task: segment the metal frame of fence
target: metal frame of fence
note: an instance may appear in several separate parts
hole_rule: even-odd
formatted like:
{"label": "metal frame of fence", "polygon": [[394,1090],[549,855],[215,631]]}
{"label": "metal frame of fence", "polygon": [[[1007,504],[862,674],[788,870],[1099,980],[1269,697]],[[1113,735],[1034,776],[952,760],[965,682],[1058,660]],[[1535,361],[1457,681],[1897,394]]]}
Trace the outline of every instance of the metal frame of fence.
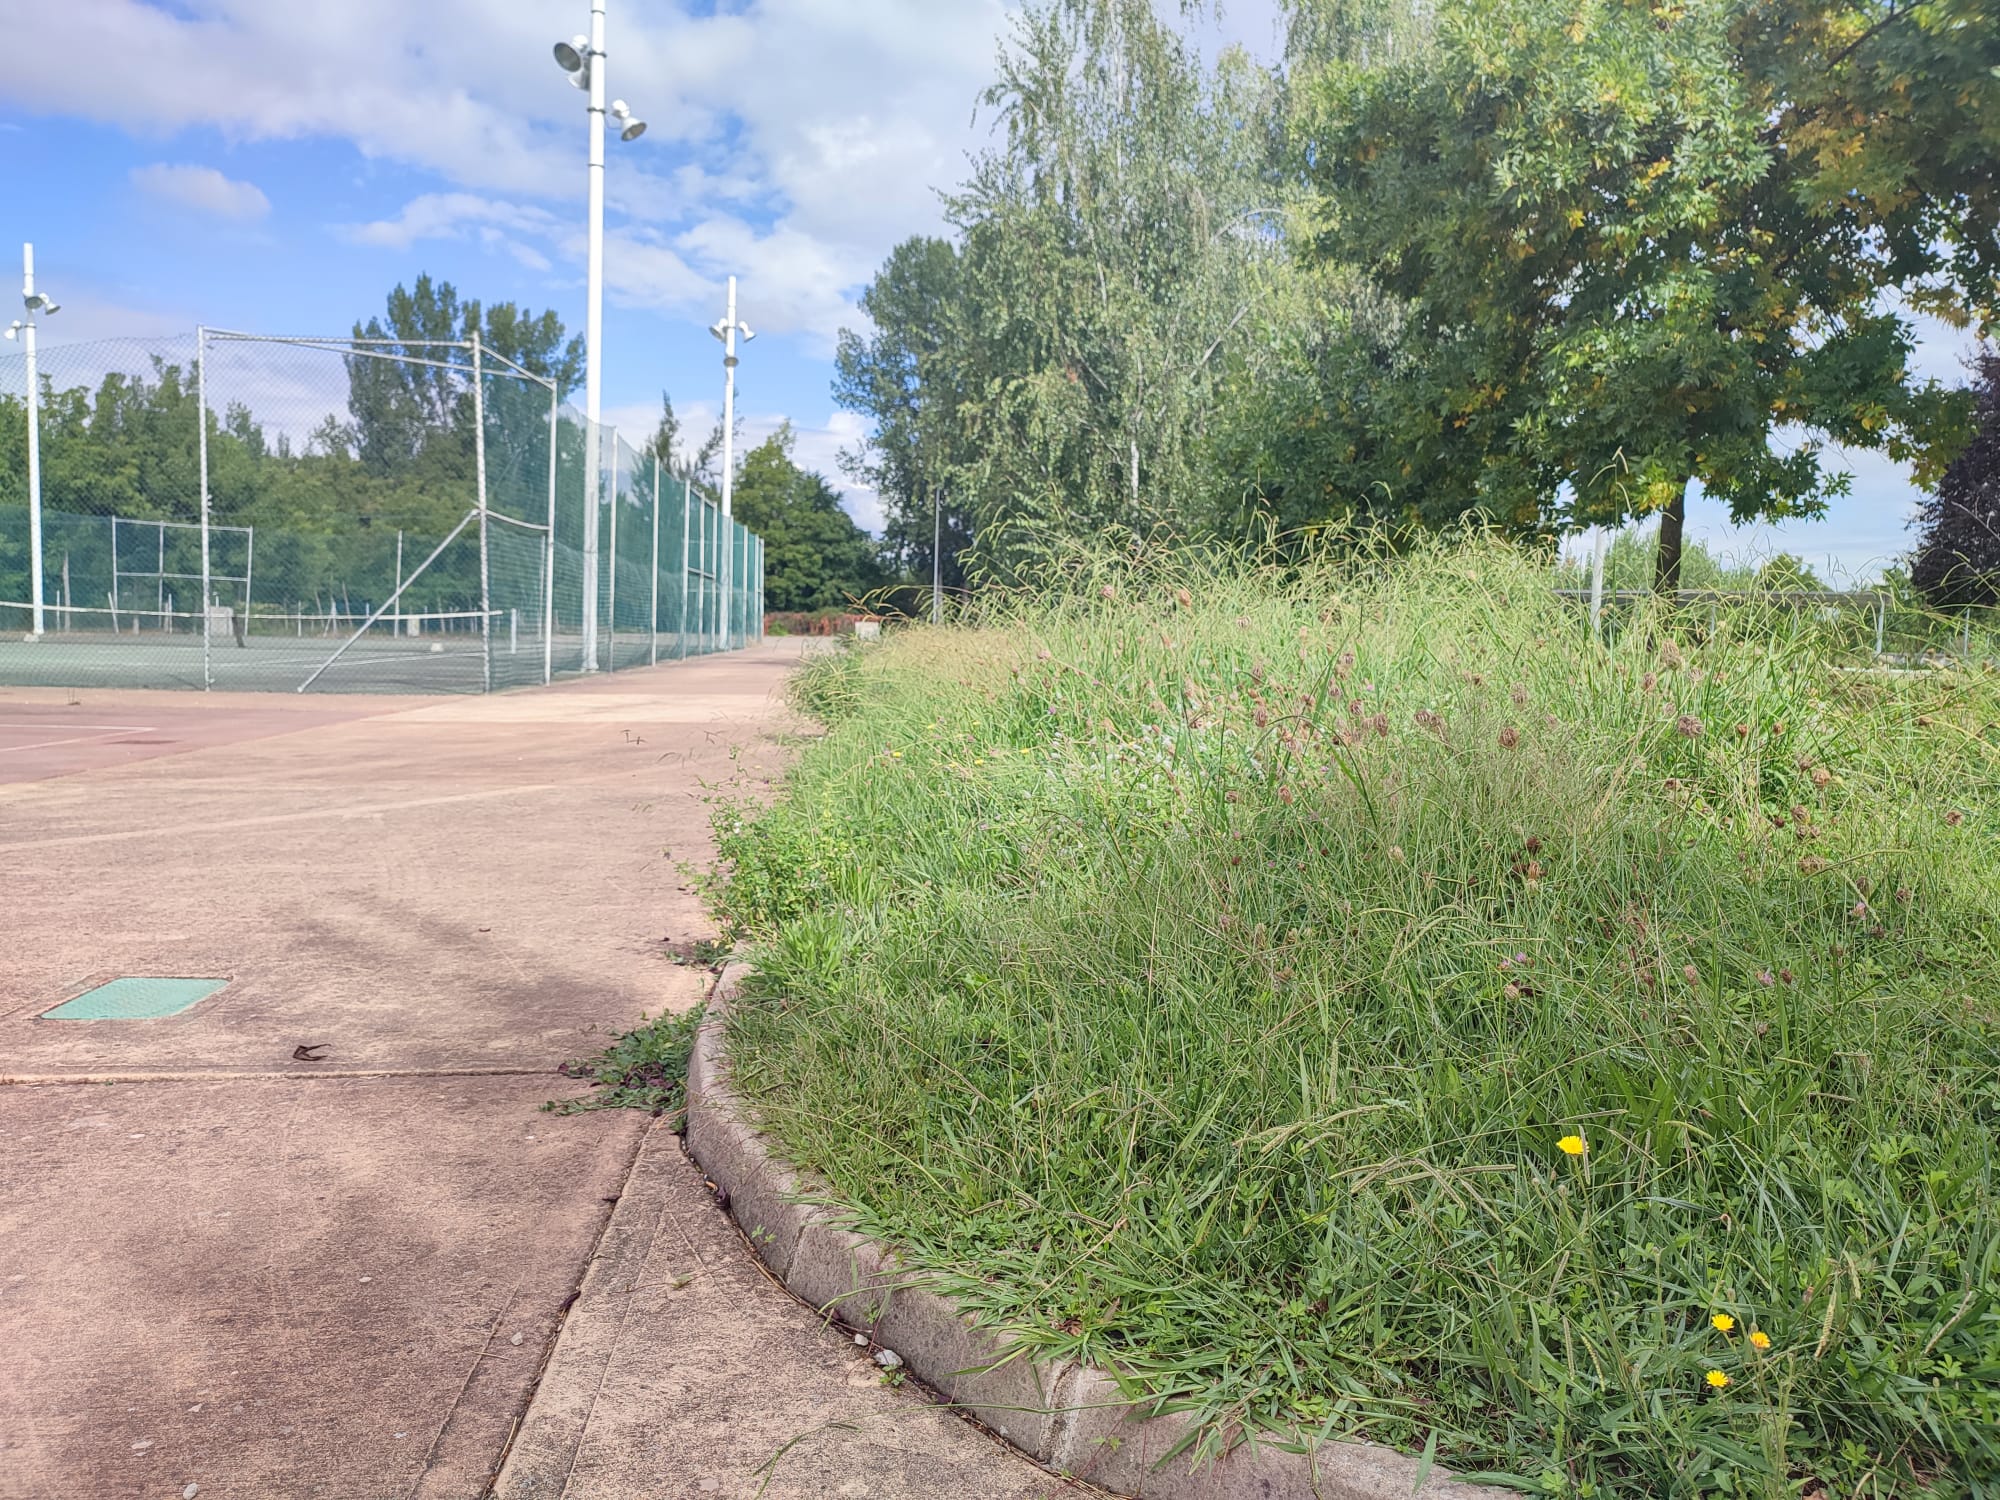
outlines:
{"label": "metal frame of fence", "polygon": [[[1974,622],[1977,614],[1985,631],[2000,623],[2000,612],[1984,607],[1957,610],[1956,618],[1920,605],[1901,603],[1888,589],[1826,590],[1757,588],[1747,591],[1708,588],[1676,590],[1672,602],[1681,610],[1706,608],[1707,628],[1716,630],[1722,611],[1750,605],[1816,612],[1829,623],[1848,613],[1866,621],[1859,645],[1872,645],[1873,657],[1890,664],[1936,664],[1956,658],[1969,663],[1974,657]],[[1623,616],[1613,612],[1648,608],[1662,597],[1647,589],[1557,588],[1556,596],[1583,607],[1593,633],[1601,636]]]}
{"label": "metal frame of fence", "polygon": [[[196,412],[194,485],[139,498],[159,515],[120,515],[116,510],[51,513],[68,528],[101,573],[108,526],[110,582],[105,611],[79,609],[70,589],[70,550],[61,550],[54,630],[0,638],[0,683],[229,687],[303,692],[336,683],[327,673],[351,666],[365,675],[337,679],[339,688],[398,691],[477,691],[730,649],[763,638],[762,541],[720,512],[690,481],[640,457],[605,426],[586,447],[603,455],[597,473],[566,471],[562,457],[584,425],[554,383],[485,347],[477,333],[463,341],[274,335],[200,327],[193,336],[192,381],[172,385]],[[445,416],[420,436],[470,432],[470,473],[429,480],[432,502],[462,486],[463,509],[414,570],[403,569],[404,528],[396,525],[394,587],[380,598],[364,583],[358,610],[344,581],[328,576],[299,584],[259,601],[253,594],[253,559],[263,558],[268,531],[284,556],[290,518],[265,497],[253,520],[239,511],[216,518],[212,439],[227,433],[241,450],[249,430],[260,461],[268,455],[250,404],[265,392],[218,392],[216,362],[224,351],[305,350],[337,357],[357,390],[361,361],[400,366],[411,384],[432,381]],[[76,360],[103,376],[95,392],[86,380],[59,386],[45,372],[64,363],[62,347],[44,351],[42,389],[105,404],[145,383],[138,356],[150,358],[157,392],[180,380],[187,350],[185,341],[118,347],[123,364]],[[135,636],[118,623],[136,614],[121,585],[127,579],[153,581],[160,637],[178,638],[191,655],[194,622],[201,638],[198,684],[177,660],[151,682]],[[470,633],[478,635],[477,681],[456,663],[453,678],[406,668]],[[510,498],[498,504],[489,479],[490,389],[509,392],[498,416]],[[275,639],[292,654],[251,674],[233,654],[218,672],[218,646],[270,646]],[[41,486],[29,481],[31,560],[48,562],[55,548],[42,535]],[[13,610],[45,620],[49,601],[8,599],[7,572],[0,568],[0,619]],[[315,368],[295,399],[326,413],[329,377]],[[149,566],[134,567],[120,528],[150,531]],[[251,357],[246,385],[296,374]],[[545,443],[546,473],[525,483],[520,459]],[[169,581],[199,587],[198,609],[177,609]],[[198,536],[199,566],[170,546],[169,532]],[[405,602],[425,582],[463,601]],[[524,677],[520,660],[523,629],[538,661]],[[495,572],[502,543],[510,559],[503,591]],[[279,459],[298,460],[280,421]],[[394,651],[407,667],[370,670]],[[546,392],[546,417],[521,418]],[[625,598],[621,599],[619,546],[627,547]],[[8,556],[7,525],[0,519],[0,563]],[[108,615],[110,633],[78,621]],[[330,649],[307,646],[339,632]],[[571,573],[580,573],[585,588],[569,591]],[[0,364],[0,398],[12,389]],[[337,539],[352,544],[363,532],[351,529]],[[366,529],[372,515],[345,520]],[[632,546],[643,526],[645,551]],[[476,544],[476,606],[471,552]],[[562,540],[580,531],[580,547]]]}

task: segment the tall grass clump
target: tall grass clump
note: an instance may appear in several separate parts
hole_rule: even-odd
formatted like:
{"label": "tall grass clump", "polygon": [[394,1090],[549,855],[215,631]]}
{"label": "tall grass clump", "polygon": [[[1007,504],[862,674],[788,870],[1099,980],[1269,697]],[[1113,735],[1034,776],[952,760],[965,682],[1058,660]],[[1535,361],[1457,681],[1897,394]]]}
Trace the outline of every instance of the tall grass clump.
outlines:
{"label": "tall grass clump", "polygon": [[1034,1348],[1104,1363],[1160,1402],[1201,1412],[1209,1437],[1363,1435],[1551,1495],[1885,1496],[2000,1495],[2000,1240],[1994,1163],[2000,1119],[2000,688],[1985,674],[1888,672],[1843,658],[1796,612],[1652,615],[1599,646],[1532,557],[1477,540],[1397,559],[1306,562],[1280,575],[1189,576],[1129,561],[1051,596],[989,603],[978,618],[813,661],[797,694],[827,725],[770,810],[724,812],[721,914],[755,943],[760,975],[731,1025],[737,1075],[790,1156],[824,1174],[842,1203]]}

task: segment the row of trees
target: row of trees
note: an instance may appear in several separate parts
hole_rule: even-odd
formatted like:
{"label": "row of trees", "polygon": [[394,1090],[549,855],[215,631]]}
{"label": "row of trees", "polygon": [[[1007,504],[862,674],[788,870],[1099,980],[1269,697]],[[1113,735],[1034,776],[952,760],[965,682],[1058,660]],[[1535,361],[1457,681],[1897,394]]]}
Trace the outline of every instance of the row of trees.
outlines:
{"label": "row of trees", "polygon": [[1685,497],[1698,484],[1743,520],[1815,515],[1848,486],[1828,447],[1883,449],[1933,484],[1973,432],[1973,398],[1912,372],[1912,313],[1985,327],[2000,304],[2000,4],[1979,0],[1294,0],[1285,59],[1267,71],[1232,53],[1212,65],[1146,0],[1041,0],[1028,11],[988,96],[1001,136],[947,203],[952,235],[897,246],[860,300],[872,326],[841,338],[835,396],[873,424],[851,472],[883,493],[893,561],[927,575],[936,533],[949,580],[1020,577],[1069,535],[1106,529],[1236,538],[1351,521],[1443,525],[1471,512],[1525,536],[1659,515],[1658,582],[1678,584]]}
{"label": "row of trees", "polygon": [[[461,345],[478,337],[494,370],[513,364],[554,382],[560,397],[581,379],[582,347],[554,314],[461,298],[452,284],[423,276],[389,293],[384,314],[354,325],[352,354],[257,343],[211,343],[207,415],[211,519],[219,526],[255,528],[257,597],[267,607],[366,609],[384,602],[396,585],[399,535],[409,570],[466,514],[476,483],[475,405]],[[201,412],[190,351],[158,353],[95,379],[67,378],[59,357],[43,381],[41,427],[46,563],[83,609],[102,610],[115,590],[110,517],[185,523],[199,520]],[[838,607],[889,582],[873,542],[850,520],[827,480],[796,465],[789,426],[743,457],[734,499],[738,519],[765,538],[769,606],[790,611]],[[495,509],[540,522],[547,507],[549,396],[543,387],[501,376],[484,381],[488,497]],[[20,399],[0,395],[0,600],[28,598],[26,412]],[[712,504],[719,498],[720,427],[687,450],[670,400],[664,400],[661,421],[642,448],[634,499],[647,503],[653,455]],[[480,591],[476,549],[470,544],[444,556],[404,597],[409,609],[473,609]],[[583,491],[584,433],[573,413],[555,425],[559,481]],[[243,569],[241,540],[226,538],[231,556],[216,563],[216,598],[232,605]],[[557,543],[571,554],[582,547],[582,507],[558,506]],[[199,572],[187,533],[165,533],[171,571]],[[144,528],[125,540],[124,568],[143,566],[135,537],[160,538]],[[162,588],[192,612],[198,590],[182,580]]]}

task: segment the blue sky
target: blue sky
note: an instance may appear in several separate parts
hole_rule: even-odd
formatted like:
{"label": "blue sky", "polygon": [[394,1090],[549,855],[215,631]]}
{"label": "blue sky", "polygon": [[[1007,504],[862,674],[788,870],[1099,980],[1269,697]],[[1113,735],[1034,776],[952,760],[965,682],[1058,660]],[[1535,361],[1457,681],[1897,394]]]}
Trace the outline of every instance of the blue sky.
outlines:
{"label": "blue sky", "polygon": [[[550,60],[550,44],[587,26],[582,0],[352,0],[313,6],[258,0],[0,0],[0,35],[35,38],[33,57],[73,59],[66,67],[9,66],[0,76],[0,260],[12,265],[22,239],[34,240],[41,283],[65,305],[43,334],[46,344],[214,326],[288,333],[338,333],[379,308],[389,287],[427,270],[474,296],[554,308],[574,330],[583,326],[583,100]],[[742,315],[760,334],[745,352],[737,391],[747,442],[790,419],[803,461],[834,476],[837,451],[864,436],[859,418],[834,410],[828,390],[834,334],[861,322],[852,302],[894,242],[941,227],[937,190],[954,184],[985,133],[973,114],[1012,6],[997,0],[610,0],[608,81],[650,125],[640,142],[609,147],[605,409],[622,430],[644,436],[666,388],[692,429],[712,423],[720,405],[720,349],[704,330],[721,312],[725,276],[739,276]],[[1892,465],[1867,454],[1854,456],[1855,492],[1820,523],[1735,531],[1712,505],[1695,503],[1690,530],[1724,552],[1792,551],[1858,579],[1906,548],[1912,489]],[[1277,0],[1234,0],[1214,31],[1272,56]],[[1926,331],[1924,369],[1955,381],[1966,343],[1947,330]],[[867,525],[880,514],[872,494],[847,486],[848,507]]]}

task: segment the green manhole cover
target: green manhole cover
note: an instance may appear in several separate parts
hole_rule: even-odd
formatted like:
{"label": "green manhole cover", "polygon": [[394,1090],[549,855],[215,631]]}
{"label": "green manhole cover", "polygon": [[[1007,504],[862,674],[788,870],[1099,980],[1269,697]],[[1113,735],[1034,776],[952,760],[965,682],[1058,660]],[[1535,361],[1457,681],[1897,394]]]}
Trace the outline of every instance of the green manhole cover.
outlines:
{"label": "green manhole cover", "polygon": [[43,1013],[44,1019],[87,1020],[119,1020],[157,1018],[179,1014],[226,986],[227,979],[197,978],[124,977],[99,985]]}

